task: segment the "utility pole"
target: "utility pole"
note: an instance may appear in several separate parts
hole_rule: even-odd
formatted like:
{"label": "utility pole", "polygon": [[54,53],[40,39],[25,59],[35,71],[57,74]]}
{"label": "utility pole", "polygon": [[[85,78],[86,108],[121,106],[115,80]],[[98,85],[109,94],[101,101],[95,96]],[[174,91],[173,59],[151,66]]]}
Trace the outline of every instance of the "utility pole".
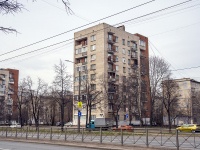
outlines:
{"label": "utility pole", "polygon": [[[78,84],[79,88],[78,99],[78,107],[77,106],[78,110],[77,118],[78,118],[77,124],[78,132],[80,132],[80,123],[81,113],[80,108],[82,107],[82,104],[79,103],[81,103],[80,94],[80,92],[81,88],[80,90],[81,84],[81,71],[79,67],[79,86]],[[65,61],[73,63],[75,66],[76,64],[74,62],[69,60],[65,60]],[[81,105],[80,107],[79,105],[80,105]]]}
{"label": "utility pole", "polygon": [[[78,101],[80,104],[80,94],[81,80],[81,71],[79,69],[79,90]],[[78,108],[78,132],[80,132],[80,121],[81,113],[80,108]]]}

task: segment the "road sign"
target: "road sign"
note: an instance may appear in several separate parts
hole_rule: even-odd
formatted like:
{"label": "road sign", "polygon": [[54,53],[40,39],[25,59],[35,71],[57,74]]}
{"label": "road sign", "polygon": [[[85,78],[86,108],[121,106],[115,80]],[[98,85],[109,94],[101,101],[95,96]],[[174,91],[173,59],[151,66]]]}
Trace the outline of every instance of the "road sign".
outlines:
{"label": "road sign", "polygon": [[78,102],[78,108],[82,108],[82,102]]}
{"label": "road sign", "polygon": [[82,113],[81,111],[78,111],[78,116],[81,117]]}
{"label": "road sign", "polygon": [[128,114],[126,114],[126,120],[128,118]]}

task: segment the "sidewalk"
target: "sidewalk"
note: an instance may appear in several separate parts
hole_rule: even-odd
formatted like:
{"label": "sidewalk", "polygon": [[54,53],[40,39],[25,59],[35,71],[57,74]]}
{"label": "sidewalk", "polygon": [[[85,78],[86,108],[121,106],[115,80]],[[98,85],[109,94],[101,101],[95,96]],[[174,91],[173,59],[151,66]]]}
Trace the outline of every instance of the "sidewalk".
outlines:
{"label": "sidewalk", "polygon": [[163,147],[157,147],[159,148],[152,147],[146,148],[148,147],[136,146],[124,146],[109,144],[89,143],[76,142],[66,141],[58,141],[52,140],[54,141],[42,140],[27,140],[23,139],[9,138],[4,138],[0,137],[0,140],[3,141],[12,141],[23,142],[32,143],[49,144],[57,145],[68,146],[79,147],[91,149],[96,148],[94,149],[111,150],[145,150],[157,150],[161,149],[164,150],[175,150],[176,148],[175,149],[171,149]]}

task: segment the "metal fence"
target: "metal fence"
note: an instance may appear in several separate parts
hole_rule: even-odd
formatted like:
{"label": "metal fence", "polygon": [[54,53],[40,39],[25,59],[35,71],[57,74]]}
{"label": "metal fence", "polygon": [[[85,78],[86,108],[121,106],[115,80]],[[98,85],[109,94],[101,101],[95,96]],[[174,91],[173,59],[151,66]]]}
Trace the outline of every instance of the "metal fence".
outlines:
{"label": "metal fence", "polygon": [[47,128],[41,128],[41,127],[37,129],[33,127],[14,128],[6,127],[0,127],[0,137],[13,138],[31,139],[40,140],[40,139],[66,141],[89,142],[101,143],[101,144],[105,143],[109,143],[117,145],[124,145],[129,146],[133,145],[137,146],[154,147],[158,147],[176,148],[177,150],[182,149],[200,149],[200,133],[179,132],[176,130],[172,130],[170,133],[169,130],[163,129],[154,129],[156,128],[148,129],[149,128],[143,129],[137,129],[125,131],[121,130],[116,131],[110,130],[105,131],[101,129],[95,130],[90,130],[83,128],[78,132],[77,128],[65,128],[62,132],[60,128],[51,127]]}

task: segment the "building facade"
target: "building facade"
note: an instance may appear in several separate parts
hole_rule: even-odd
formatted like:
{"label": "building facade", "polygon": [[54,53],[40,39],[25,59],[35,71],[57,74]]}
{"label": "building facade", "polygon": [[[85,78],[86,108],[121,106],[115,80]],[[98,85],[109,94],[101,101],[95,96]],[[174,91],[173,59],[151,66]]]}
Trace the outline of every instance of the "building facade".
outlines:
{"label": "building facade", "polygon": [[[117,86],[120,77],[127,77],[131,74],[135,73],[137,78],[139,82],[138,86],[139,94],[139,100],[142,101],[143,117],[143,121],[148,125],[150,118],[150,95],[149,72],[149,59],[148,42],[148,38],[139,34],[132,34],[125,31],[125,26],[115,27],[109,25],[104,23],[88,28],[78,32],[74,33],[74,81],[74,104],[76,104],[78,100],[78,96],[80,95],[80,100],[83,101],[84,97],[81,92],[79,94],[79,89],[82,90],[82,84],[80,84],[79,77],[81,78],[81,82],[85,82],[82,80],[89,80],[92,88],[101,91],[102,89],[101,85],[99,84],[99,80],[103,79],[106,83],[108,87],[112,87],[114,90]],[[102,105],[98,104],[93,108],[91,113],[92,117],[91,119],[100,118],[98,117],[112,118],[110,111],[111,107],[105,107],[107,101],[104,97],[104,104]],[[125,111],[120,111],[119,117],[119,121],[122,121],[123,124],[129,121],[124,117],[129,112]],[[82,114],[81,119],[81,124],[85,124],[86,114],[84,107],[84,102],[81,110]],[[78,112],[76,108],[73,111],[73,120],[74,124],[78,124],[77,123]],[[112,92],[114,91],[108,89],[107,93]],[[132,120],[137,121],[137,116]]]}
{"label": "building facade", "polygon": [[0,69],[0,121],[3,123],[11,121],[12,119],[13,112],[15,112],[17,108],[15,107],[17,106],[13,105],[16,101],[17,99],[17,95],[14,93],[16,93],[18,89],[18,85],[19,71],[14,69]]}
{"label": "building facade", "polygon": [[200,92],[200,82],[197,81],[193,79],[187,78],[183,78],[181,79],[177,79],[175,80],[179,87],[179,92],[180,96],[179,101],[179,108],[178,108],[180,112],[181,116],[177,117],[176,122],[176,124],[191,123],[193,123],[200,124],[200,104],[200,98],[198,93]]}

